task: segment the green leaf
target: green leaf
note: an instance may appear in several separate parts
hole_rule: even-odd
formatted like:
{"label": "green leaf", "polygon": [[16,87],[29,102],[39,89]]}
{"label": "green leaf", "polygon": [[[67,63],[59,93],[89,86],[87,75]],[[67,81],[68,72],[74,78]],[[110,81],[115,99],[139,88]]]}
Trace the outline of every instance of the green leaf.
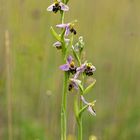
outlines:
{"label": "green leaf", "polygon": [[95,78],[94,81],[83,91],[83,95],[88,93],[94,86],[96,82]]}
{"label": "green leaf", "polygon": [[65,31],[65,30],[64,28],[61,34],[61,40],[64,39]]}
{"label": "green leaf", "polygon": [[77,84],[79,85],[79,88],[83,95],[84,90],[82,84],[81,83]]}
{"label": "green leaf", "polygon": [[53,27],[50,28],[52,34],[56,39],[57,40],[61,42],[62,41],[60,35],[59,37],[59,33],[58,35],[55,30],[54,31]]}

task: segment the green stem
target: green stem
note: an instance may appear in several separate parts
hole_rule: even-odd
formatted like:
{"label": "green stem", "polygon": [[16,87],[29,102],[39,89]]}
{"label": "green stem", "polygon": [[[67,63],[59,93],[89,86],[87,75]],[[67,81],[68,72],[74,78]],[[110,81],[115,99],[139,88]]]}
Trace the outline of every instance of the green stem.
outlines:
{"label": "green stem", "polygon": [[[62,100],[61,107],[61,140],[66,140],[67,130],[67,94],[68,80],[69,76],[67,72],[66,71],[64,75],[63,86]],[[66,58],[65,47],[65,42],[61,45],[63,45],[62,48],[63,46],[62,53],[63,60],[65,63]],[[64,13],[62,10],[61,15],[61,22],[63,25],[64,21]],[[64,40],[64,35],[62,39]]]}
{"label": "green stem", "polygon": [[61,111],[61,140],[66,140],[66,132],[67,134],[66,129],[66,118],[67,114],[66,110],[67,104],[67,94],[68,80],[68,74],[66,71],[64,75],[63,88],[62,100]]}
{"label": "green stem", "polygon": [[[82,114],[79,114],[79,112],[82,108],[82,102],[80,98],[80,101],[78,97],[77,101],[79,101],[79,109],[77,118],[78,128],[78,140],[82,140],[83,138],[83,133],[82,120]],[[81,65],[81,61],[79,58],[78,61],[79,65]],[[82,74],[82,80],[84,83],[84,78]],[[80,95],[84,94],[83,93],[83,91],[81,91]]]}
{"label": "green stem", "polygon": [[[81,132],[83,131],[82,124],[82,116],[78,116],[78,140],[82,140],[83,138],[82,139],[83,134],[82,136],[83,133]],[[81,110],[82,107],[82,104],[81,99],[79,104],[81,105],[79,105]]]}
{"label": "green stem", "polygon": [[77,134],[78,132],[77,136],[78,134],[78,140],[82,140],[82,135],[83,137],[82,130],[82,116],[83,115],[79,114],[79,109],[80,111],[82,107],[82,103],[81,100],[78,104],[79,99],[79,95],[80,94],[76,95],[74,103],[74,107],[75,115],[77,123],[77,128],[78,126],[77,131],[78,129]]}
{"label": "green stem", "polygon": [[64,21],[64,12],[63,11],[59,12],[61,13],[61,22],[63,25]]}
{"label": "green stem", "polygon": [[82,140],[82,118],[79,118],[78,129],[78,140]]}

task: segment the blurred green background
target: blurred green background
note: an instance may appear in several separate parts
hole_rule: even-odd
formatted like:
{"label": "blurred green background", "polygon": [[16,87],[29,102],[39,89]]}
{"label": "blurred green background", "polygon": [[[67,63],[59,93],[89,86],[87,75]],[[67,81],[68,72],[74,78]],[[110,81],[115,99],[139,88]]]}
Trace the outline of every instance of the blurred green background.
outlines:
{"label": "blurred green background", "polygon": [[[61,54],[51,46],[53,42],[55,42],[54,38],[51,36],[49,28],[53,25],[58,24],[60,19],[59,14],[47,13],[46,8],[53,2],[49,0],[0,0],[0,140],[53,140],[60,139],[60,109],[61,101],[62,79],[62,73],[58,68],[61,63],[62,65]],[[94,76],[97,81],[96,85],[92,92],[85,97],[90,101],[96,98],[97,102],[96,107],[97,117],[94,117],[85,112],[84,117],[84,140],[88,140],[89,136],[93,135],[97,136],[97,140],[140,140],[140,75],[140,16],[140,0],[70,0],[69,5],[70,11],[66,13],[66,17],[65,21],[69,22],[77,18],[78,22],[76,25],[77,33],[76,38],[81,35],[84,37],[86,45],[86,58],[92,62],[96,66],[97,70]],[[72,136],[75,134],[75,122],[73,114],[73,94],[68,94],[68,107],[69,111],[68,116],[68,130],[69,140],[73,140]],[[10,53],[6,55],[5,38],[5,32],[7,29],[9,33],[10,49]],[[11,129],[11,133],[8,133],[8,125]],[[14,138],[12,139],[7,138],[9,135]]]}

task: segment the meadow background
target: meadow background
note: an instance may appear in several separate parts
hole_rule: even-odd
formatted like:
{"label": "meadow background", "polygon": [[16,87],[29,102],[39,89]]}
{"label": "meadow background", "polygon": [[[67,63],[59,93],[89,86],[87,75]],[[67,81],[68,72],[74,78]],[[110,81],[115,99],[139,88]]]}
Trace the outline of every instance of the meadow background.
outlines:
{"label": "meadow background", "polygon": [[[62,81],[62,73],[58,68],[60,64],[62,64],[60,53],[51,46],[55,40],[51,35],[49,30],[50,26],[60,23],[58,14],[49,13],[45,9],[53,2],[50,0],[0,0],[0,140],[53,140],[60,139],[60,112]],[[77,18],[78,22],[76,25],[77,33],[76,38],[81,35],[84,37],[86,45],[86,58],[93,62],[97,69],[94,76],[97,81],[96,85],[90,94],[85,97],[91,101],[95,99],[97,100],[96,109],[97,113],[97,117],[92,117],[87,111],[84,115],[84,140],[88,140],[88,136],[95,135],[98,140],[140,140],[140,0],[70,0],[69,4],[70,10],[66,15],[66,23]],[[74,140],[73,136],[75,131],[75,122],[73,114],[73,94],[68,94],[68,106],[69,110],[68,117],[69,126],[68,130],[69,140]],[[8,29],[9,34],[10,48],[10,53],[7,53],[5,42],[5,33]],[[10,133],[7,131],[9,126]]]}

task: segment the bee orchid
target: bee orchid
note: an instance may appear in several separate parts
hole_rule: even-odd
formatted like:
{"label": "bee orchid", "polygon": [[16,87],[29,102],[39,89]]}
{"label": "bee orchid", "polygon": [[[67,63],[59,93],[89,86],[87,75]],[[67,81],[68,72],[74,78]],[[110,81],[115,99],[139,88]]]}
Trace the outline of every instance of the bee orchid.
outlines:
{"label": "bee orchid", "polygon": [[93,74],[93,72],[96,71],[96,67],[91,64],[93,63],[89,63],[85,62],[85,63],[81,65],[81,66],[76,69],[76,73],[74,78],[76,78],[81,74],[79,73],[83,73],[83,72],[88,76],[94,75]]}
{"label": "bee orchid", "polygon": [[[59,50],[63,49],[62,48],[62,43],[59,41],[56,42],[52,45]],[[70,40],[68,39],[64,39],[64,40],[66,44],[67,45],[68,45]]]}
{"label": "bee orchid", "polygon": [[90,113],[91,114],[94,116],[96,116],[96,113],[93,107],[95,104],[96,100],[90,103],[86,101],[84,97],[82,96],[81,95],[81,100],[82,100],[84,104],[88,105],[88,108],[87,109]]}
{"label": "bee orchid", "polygon": [[79,86],[79,85],[81,82],[81,81],[77,79],[71,78],[70,81],[68,88],[69,92],[70,91],[74,88],[74,89],[78,90]]}
{"label": "bee orchid", "polygon": [[47,11],[51,11],[55,13],[57,13],[59,11],[68,11],[69,9],[69,7],[63,3],[62,4],[61,0],[57,0],[47,8]]}
{"label": "bee orchid", "polygon": [[60,66],[60,69],[63,71],[69,71],[70,73],[75,74],[76,72],[76,67],[74,62],[72,56],[68,56],[66,64]]}
{"label": "bee orchid", "polygon": [[74,23],[67,23],[65,24],[60,24],[56,25],[56,27],[65,29],[65,36],[67,36],[71,33],[73,33],[75,36],[77,33],[73,26],[74,26]]}

